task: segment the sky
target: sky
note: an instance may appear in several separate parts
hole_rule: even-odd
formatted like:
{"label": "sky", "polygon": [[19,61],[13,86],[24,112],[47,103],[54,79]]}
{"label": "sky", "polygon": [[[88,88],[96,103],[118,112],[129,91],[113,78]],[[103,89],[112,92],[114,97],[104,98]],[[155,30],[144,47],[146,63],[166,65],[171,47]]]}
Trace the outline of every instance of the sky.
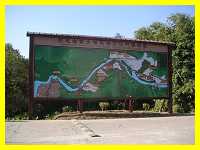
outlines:
{"label": "sky", "polygon": [[20,53],[28,59],[29,53],[29,39],[26,35],[27,32],[62,33],[60,34],[78,34],[82,35],[103,36],[113,37],[118,33],[128,38],[134,38],[134,31],[142,27],[146,27],[156,21],[165,22],[167,17],[172,14],[179,13],[184,13],[194,17],[194,6],[6,6],[6,42],[12,44],[15,49],[19,49]]}

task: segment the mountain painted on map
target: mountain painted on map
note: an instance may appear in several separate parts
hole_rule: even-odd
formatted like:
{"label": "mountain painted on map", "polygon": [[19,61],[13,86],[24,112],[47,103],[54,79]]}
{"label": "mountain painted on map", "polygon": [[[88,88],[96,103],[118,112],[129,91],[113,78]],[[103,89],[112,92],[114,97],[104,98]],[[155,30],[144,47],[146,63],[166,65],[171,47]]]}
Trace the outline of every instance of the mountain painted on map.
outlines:
{"label": "mountain painted on map", "polygon": [[[90,70],[88,69],[86,64],[85,68],[89,70],[86,74],[86,72],[79,78],[75,76],[70,76],[67,74],[62,74],[63,70],[53,70],[49,74],[46,81],[36,80],[34,82],[34,97],[68,97],[72,98],[77,97],[105,97],[109,96],[114,97],[122,97],[126,95],[137,95],[136,91],[141,89],[145,91],[150,95],[149,89],[156,92],[156,91],[161,92],[159,96],[163,96],[162,93],[167,93],[168,84],[167,79],[167,73],[159,74],[159,71],[154,71],[160,67],[158,60],[150,56],[149,56],[148,52],[140,52],[138,56],[123,52],[109,51],[105,53],[107,56],[102,59],[98,64],[94,64]],[[74,62],[68,62],[63,64],[67,65],[66,66]],[[83,59],[87,59],[87,56],[83,56],[82,60]],[[130,90],[132,85],[133,87],[134,90]],[[77,65],[85,65],[80,63],[81,64],[77,63]],[[78,69],[74,70],[78,73]],[[43,60],[43,58],[40,58],[40,61]]]}

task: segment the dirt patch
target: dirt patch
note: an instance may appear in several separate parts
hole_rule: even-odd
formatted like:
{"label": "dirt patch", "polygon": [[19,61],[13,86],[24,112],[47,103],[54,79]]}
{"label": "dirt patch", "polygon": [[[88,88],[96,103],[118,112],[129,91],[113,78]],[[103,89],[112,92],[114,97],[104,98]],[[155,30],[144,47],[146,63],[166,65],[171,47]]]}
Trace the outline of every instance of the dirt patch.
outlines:
{"label": "dirt patch", "polygon": [[193,114],[185,114],[173,113],[171,114],[167,112],[155,112],[137,111],[131,112],[124,110],[113,110],[111,111],[86,111],[82,113],[76,112],[66,112],[58,115],[53,118],[55,120],[65,120],[78,119],[82,120],[87,119],[85,120],[96,119],[106,119],[123,118],[136,118],[153,117],[161,117],[178,116],[182,116],[195,115]]}

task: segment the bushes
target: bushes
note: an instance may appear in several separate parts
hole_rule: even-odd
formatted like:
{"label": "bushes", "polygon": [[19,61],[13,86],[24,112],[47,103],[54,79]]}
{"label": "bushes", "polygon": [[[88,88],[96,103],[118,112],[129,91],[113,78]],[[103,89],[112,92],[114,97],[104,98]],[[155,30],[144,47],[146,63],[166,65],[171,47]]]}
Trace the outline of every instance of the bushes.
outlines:
{"label": "bushes", "polygon": [[155,105],[152,109],[152,111],[157,112],[166,112],[168,109],[168,105],[167,104],[168,100],[164,99],[155,99],[154,102],[155,100]]}
{"label": "bushes", "polygon": [[33,107],[34,112],[33,110],[33,116],[37,119],[43,119],[45,115],[44,106],[41,104],[35,104]]}
{"label": "bushes", "polygon": [[115,110],[125,110],[126,108],[126,106],[125,101],[111,101],[110,104],[110,109]]}
{"label": "bushes", "polygon": [[107,110],[108,110],[108,109],[110,105],[108,102],[99,102],[99,105],[102,111]]}
{"label": "bushes", "polygon": [[143,103],[143,108],[145,111],[149,111],[150,109],[150,105],[147,103]]}
{"label": "bushes", "polygon": [[184,113],[184,109],[179,105],[175,104],[174,106],[173,104],[173,112],[178,113]]}
{"label": "bushes", "polygon": [[70,106],[65,106],[63,107],[62,108],[62,112],[72,112],[73,110],[74,109]]}
{"label": "bushes", "polygon": [[6,56],[5,77],[6,77],[5,81],[6,97],[5,105],[6,111],[5,110],[6,114],[5,113],[6,118],[11,118],[17,115],[18,117],[21,113],[22,116],[26,111],[27,113],[28,99],[29,92],[28,87],[28,59],[27,59],[20,55],[19,51],[14,49],[13,48],[11,44],[6,44]]}

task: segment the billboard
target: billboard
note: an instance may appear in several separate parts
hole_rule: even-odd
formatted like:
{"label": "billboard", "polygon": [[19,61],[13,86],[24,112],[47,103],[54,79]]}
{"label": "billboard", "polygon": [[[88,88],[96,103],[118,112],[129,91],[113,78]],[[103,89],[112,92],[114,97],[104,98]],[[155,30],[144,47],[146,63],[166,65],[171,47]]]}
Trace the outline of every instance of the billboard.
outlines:
{"label": "billboard", "polygon": [[142,98],[147,97],[151,98],[160,97],[168,97],[169,92],[168,71],[168,52],[152,51],[140,48],[135,50],[117,49],[102,48],[82,47],[74,47],[59,45],[49,45],[34,44],[34,94],[34,98],[53,98],[76,99],[92,99],[99,98],[118,99],[130,96],[137,98]]}
{"label": "billboard", "polygon": [[29,61],[29,102],[28,107],[30,120],[32,117],[34,103],[50,103],[51,101],[69,104],[77,104],[77,108],[81,113],[83,109],[83,102],[107,101],[120,100],[125,101],[126,105],[128,99],[129,111],[132,111],[132,104],[134,99],[159,99],[163,98],[168,99],[168,112],[172,113],[172,69],[171,50],[175,47],[174,43],[166,42],[143,40],[138,40],[130,39],[79,35],[59,34],[44,33],[28,32],[27,34],[30,38]]}

